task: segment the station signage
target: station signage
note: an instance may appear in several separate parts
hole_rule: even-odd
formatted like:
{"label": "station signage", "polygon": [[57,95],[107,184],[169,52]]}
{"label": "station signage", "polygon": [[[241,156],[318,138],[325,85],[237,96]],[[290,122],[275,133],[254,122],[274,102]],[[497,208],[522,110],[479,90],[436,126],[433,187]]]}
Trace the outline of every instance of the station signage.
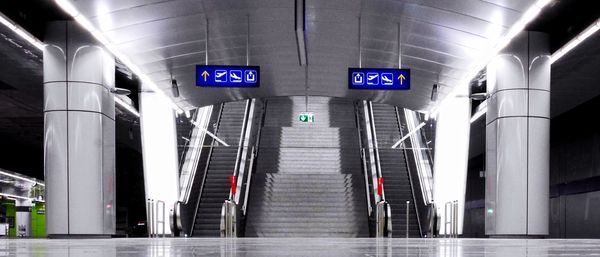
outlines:
{"label": "station signage", "polygon": [[302,122],[308,123],[312,123],[316,120],[315,119],[314,113],[310,112],[301,112],[299,116],[299,121]]}
{"label": "station signage", "polygon": [[203,65],[196,65],[196,85],[200,87],[236,87],[255,88],[260,86],[260,66],[225,66]]}
{"label": "station signage", "polygon": [[410,90],[410,69],[401,69],[379,68],[348,68],[348,81],[349,89],[359,89],[382,90]]}

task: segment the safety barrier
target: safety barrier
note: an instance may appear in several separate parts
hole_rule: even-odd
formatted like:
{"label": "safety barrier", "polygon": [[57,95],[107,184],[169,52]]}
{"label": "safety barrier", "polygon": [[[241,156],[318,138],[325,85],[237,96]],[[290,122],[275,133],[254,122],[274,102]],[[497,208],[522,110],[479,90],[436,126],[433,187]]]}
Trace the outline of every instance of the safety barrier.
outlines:
{"label": "safety barrier", "polygon": [[454,200],[456,201],[450,201],[445,203],[444,210],[444,233],[446,237],[455,238],[458,236],[458,201]]}
{"label": "safety barrier", "polygon": [[[152,238],[153,237],[157,237],[161,234],[164,238],[166,234],[166,218],[165,202],[161,200],[154,201],[154,199],[147,199],[147,214],[148,220],[147,224],[148,232],[148,237]],[[159,233],[158,229],[160,223],[162,226],[162,233]],[[162,217],[159,215],[162,211]]]}

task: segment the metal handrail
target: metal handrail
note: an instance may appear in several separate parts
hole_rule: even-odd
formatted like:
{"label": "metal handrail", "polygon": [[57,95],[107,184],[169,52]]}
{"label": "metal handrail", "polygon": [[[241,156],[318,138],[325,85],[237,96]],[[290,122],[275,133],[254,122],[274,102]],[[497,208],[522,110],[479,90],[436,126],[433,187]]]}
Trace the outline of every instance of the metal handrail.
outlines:
{"label": "metal handrail", "polygon": [[368,169],[368,167],[366,161],[366,154],[364,148],[362,144],[362,133],[359,114],[359,112],[355,104],[355,116],[356,124],[358,132],[358,140],[360,148],[361,158],[363,173],[365,181],[365,188],[367,204],[368,212],[368,216],[370,217],[372,213],[372,208],[369,190]]}
{"label": "metal handrail", "polygon": [[[192,129],[187,148],[183,155],[186,161],[180,164],[180,183],[184,182],[184,175],[186,176],[188,182],[184,186],[180,184],[180,191],[179,202],[186,204],[188,203],[191,191],[195,177],[199,160],[203,151],[206,134],[206,129],[201,130],[195,125]],[[198,117],[201,112],[206,117],[205,123],[208,127],[212,114],[212,106],[209,107],[197,108],[194,114],[192,121],[198,122]],[[200,145],[192,145],[195,139],[202,144]],[[188,160],[188,153],[192,155]],[[190,161],[192,167],[188,166]],[[201,133],[201,137],[197,135]],[[198,149],[195,153],[196,147]],[[185,171],[189,173],[184,174]]]}
{"label": "metal handrail", "polygon": [[237,182],[236,187],[240,189],[240,190],[236,190],[236,195],[230,195],[234,200],[236,204],[239,204],[240,196],[241,191],[244,177],[246,173],[246,162],[248,155],[248,150],[250,138],[252,130],[252,124],[254,121],[254,115],[255,99],[250,99],[246,107],[247,111],[246,113],[244,128],[242,131],[243,134],[240,135],[240,145],[241,153],[240,152],[236,160],[236,168],[233,175],[237,177],[241,174],[241,178]]}
{"label": "metal handrail", "polygon": [[[416,200],[414,187],[411,173],[410,166],[408,163],[408,156],[406,147],[402,147],[402,150],[406,164],[407,171],[411,190],[416,213],[419,230],[421,237],[423,237],[423,232],[422,230],[420,217],[419,213],[419,209],[417,205],[417,201]],[[398,107],[394,107],[398,124],[399,129],[401,137],[405,136],[404,135],[402,128],[401,118],[400,117]]]}
{"label": "metal handrail", "polygon": [[242,208],[242,215],[245,216],[247,212],[248,200],[249,196],[249,192],[251,184],[251,179],[254,168],[254,162],[258,155],[259,145],[262,132],[262,126],[264,122],[267,102],[266,99],[263,104],[262,111],[262,115],[258,121],[257,128],[257,134],[254,140],[254,143],[252,147],[251,156],[248,173],[246,184],[246,188],[243,201]]}
{"label": "metal handrail", "polygon": [[[421,158],[422,152],[413,151],[413,155],[415,162],[418,176],[420,183],[421,189],[421,193],[425,202],[428,203],[432,201],[433,197],[431,192],[433,189],[433,185],[430,183],[432,174],[432,165],[430,162],[423,171],[422,160],[426,159]],[[421,130],[414,129],[414,133],[410,137],[411,147],[416,148],[422,148],[419,141],[417,137],[421,138]],[[407,126],[414,121],[409,119],[407,112],[413,112],[405,109],[404,111],[404,115]],[[411,114],[409,118],[414,118]],[[427,160],[428,162],[431,160]]]}
{"label": "metal handrail", "polygon": [[385,200],[384,195],[382,189],[382,194],[383,195],[379,196],[376,186],[377,180],[382,175],[378,171],[377,160],[374,153],[376,150],[373,144],[372,131],[375,128],[372,125],[368,101],[364,100],[363,103],[363,112],[365,120],[366,131],[367,138],[367,142],[369,153],[369,161],[371,168],[371,178],[373,185],[373,190],[374,200],[376,204],[380,200]]}
{"label": "metal handrail", "polygon": [[[191,139],[186,142],[184,146],[184,151],[183,151],[179,161],[179,165],[180,175],[185,161],[185,157],[188,150],[189,152],[189,145],[191,144],[191,140],[195,127],[192,124],[192,128],[190,131],[188,135],[188,139]],[[198,108],[196,108],[196,110],[190,120],[194,120],[197,118],[198,112]]]}
{"label": "metal handrail", "polygon": [[[368,101],[369,106],[370,124],[372,128],[373,141],[374,149],[374,153],[376,160],[377,173],[379,177],[382,177],[382,174],[380,164],[380,160],[378,148],[378,144],[377,135],[374,118],[373,110],[372,105],[372,101]],[[384,200],[385,198],[385,194],[383,188],[382,190],[382,196]]]}
{"label": "metal handrail", "polygon": [[246,214],[248,199],[251,182],[251,178],[253,170],[254,162],[256,155],[255,148],[253,145],[252,149],[250,162],[248,172],[246,183],[246,188],[243,201],[242,209],[242,213],[245,217]]}
{"label": "metal handrail", "polygon": [[[240,139],[238,142],[238,149],[237,153],[235,157],[235,165],[233,169],[233,176],[237,176],[239,172],[240,165],[242,152],[243,152],[245,135],[246,133],[246,129],[248,126],[248,115],[249,117],[248,110],[250,109],[251,101],[249,98],[247,101],[246,99],[246,107],[244,110],[244,119],[242,122],[242,129],[240,132]],[[231,189],[229,192],[229,199],[234,199],[231,197],[235,197],[231,194]]]}
{"label": "metal handrail", "polygon": [[[421,150],[425,150],[427,154],[428,163],[430,164],[431,170],[433,170],[433,152],[432,154],[433,149],[426,143],[428,142],[427,139],[426,133],[420,133],[421,135],[422,141],[425,142],[425,146],[427,146],[423,149],[418,149]],[[427,126],[426,124],[425,126]]]}
{"label": "metal handrail", "polygon": [[[444,233],[446,237],[454,238],[458,237],[458,202],[459,201],[455,200],[453,201],[449,201],[445,203],[444,210]],[[450,228],[448,231],[448,227]],[[447,207],[450,206],[450,208]]]}
{"label": "metal handrail", "polygon": [[[201,181],[201,185],[197,201],[193,218],[192,223],[190,229],[189,235],[192,236],[193,234],[194,229],[197,217],[198,209],[199,208],[206,180],[208,170],[213,151],[215,146],[214,145],[216,140],[213,137],[210,145],[210,149],[207,157],[207,161],[205,167],[202,180]],[[219,127],[220,127],[220,122],[224,107],[224,104],[221,104],[221,105],[216,123],[214,134],[217,135]]]}
{"label": "metal handrail", "polygon": [[372,208],[370,196],[369,191],[369,186],[368,173],[366,159],[366,155],[364,149],[365,148],[361,148],[361,157],[363,166],[365,183],[366,190],[366,195],[368,211],[368,215],[371,216],[372,212]]}

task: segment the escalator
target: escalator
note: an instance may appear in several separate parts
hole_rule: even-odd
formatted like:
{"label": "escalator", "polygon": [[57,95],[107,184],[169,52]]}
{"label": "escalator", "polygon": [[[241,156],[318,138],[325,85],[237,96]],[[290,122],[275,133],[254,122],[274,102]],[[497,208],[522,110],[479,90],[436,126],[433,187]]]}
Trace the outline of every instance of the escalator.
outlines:
{"label": "escalator", "polygon": [[[373,103],[372,108],[378,147],[379,157],[379,162],[384,180],[385,198],[391,207],[393,232],[393,237],[406,237],[407,231],[407,218],[408,220],[408,236],[417,238],[421,236],[419,221],[418,221],[408,168],[403,149],[401,148],[392,149],[391,146],[402,138],[398,117],[395,106]],[[407,201],[409,201],[408,210],[408,218],[407,215]]]}
{"label": "escalator", "polygon": [[299,121],[297,115],[305,109],[305,97],[282,97],[267,99],[265,118],[262,128],[255,173],[252,178],[252,183],[246,220],[245,236],[250,237],[369,237],[368,216],[364,179],[362,172],[354,105],[352,101],[348,100],[323,97],[309,97],[308,110],[315,114],[315,123],[304,123]]}
{"label": "escalator", "polygon": [[221,207],[224,201],[229,195],[229,176],[231,176],[235,167],[238,149],[244,118],[247,101],[224,103],[219,121],[216,136],[230,145],[228,147],[214,142],[207,167],[204,181],[194,222],[192,236],[197,237],[220,237],[219,231]]}

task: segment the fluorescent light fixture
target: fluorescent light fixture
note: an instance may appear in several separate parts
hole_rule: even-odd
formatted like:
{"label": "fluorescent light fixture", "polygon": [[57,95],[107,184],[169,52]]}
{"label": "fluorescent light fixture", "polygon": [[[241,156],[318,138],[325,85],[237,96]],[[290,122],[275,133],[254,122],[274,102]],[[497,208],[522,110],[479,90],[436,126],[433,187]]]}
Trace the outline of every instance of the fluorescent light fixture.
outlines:
{"label": "fluorescent light fixture", "polygon": [[[87,18],[82,15],[78,15],[73,17],[76,22],[86,30],[90,32],[94,32],[96,31],[93,25]],[[94,35],[93,33],[92,35]]]}
{"label": "fluorescent light fixture", "polygon": [[597,20],[589,26],[582,32],[562,47],[554,53],[551,57],[551,63],[553,63],[562,57],[595,33],[599,30],[600,30],[600,18]]}
{"label": "fluorescent light fixture", "polygon": [[0,196],[4,196],[9,198],[13,198],[25,200],[35,200],[35,198],[32,198],[20,196],[9,194],[4,193],[0,193]]}
{"label": "fluorescent light fixture", "polygon": [[55,0],[55,3],[68,14],[81,26],[94,36],[100,43],[104,45],[107,50],[112,53],[114,57],[118,59],[134,73],[138,76],[143,84],[166,99],[169,104],[178,114],[182,114],[184,111],[167,96],[147,75],[124,54],[114,46],[102,31],[96,29],[90,21],[78,11],[76,7],[68,0]]}
{"label": "fluorescent light fixture", "polygon": [[10,173],[0,170],[0,174],[6,176],[11,177],[16,179],[21,180],[32,183],[37,184],[44,186],[45,186],[45,184],[41,182],[36,181],[29,178],[28,178],[14,174]]}
{"label": "fluorescent light fixture", "polygon": [[474,113],[470,120],[470,123],[472,123],[476,121],[485,114],[486,114],[487,110],[487,100],[485,100],[478,106],[475,115]]}
{"label": "fluorescent light fixture", "polygon": [[427,124],[424,122],[422,122],[413,130],[408,133],[402,138],[398,141],[391,147],[392,149],[397,147],[405,140],[424,126]]}
{"label": "fluorescent light fixture", "polygon": [[139,112],[132,106],[124,101],[120,98],[117,96],[114,97],[116,103],[120,105],[128,111],[133,114],[137,117],[139,118],[140,116]]}
{"label": "fluorescent light fixture", "polygon": [[[0,12],[0,23],[7,27],[41,51],[43,51],[44,44],[36,38],[31,35],[2,14]],[[138,111],[130,105],[126,103],[121,99],[116,96],[114,101],[139,118],[140,115]],[[80,15],[73,18],[77,21],[85,28],[89,30],[90,28],[93,29],[93,25],[84,17]],[[61,7],[69,14],[79,12],[73,12],[72,6],[68,1],[60,0],[56,0],[57,3],[62,3]],[[94,37],[104,45],[107,46],[108,42],[102,33],[98,31],[90,31]],[[173,108],[178,111],[182,111],[175,105]],[[108,49],[114,49],[114,47],[105,47]],[[175,109],[176,106],[179,109]],[[67,6],[66,8],[62,6]]]}
{"label": "fluorescent light fixture", "polygon": [[73,17],[75,17],[79,15],[80,14],[77,9],[70,1],[66,0],[55,0],[55,1],[59,6],[62,9],[68,14]]}
{"label": "fluorescent light fixture", "polygon": [[485,114],[486,114],[487,110],[487,107],[484,108],[478,111],[474,114],[470,120],[470,123],[474,123],[476,121]]}
{"label": "fluorescent light fixture", "polygon": [[41,50],[44,48],[44,44],[37,39],[26,31],[21,28],[18,26],[11,20],[7,17],[0,13],[0,23],[2,24],[13,31],[14,33],[18,35],[32,45],[37,48]]}
{"label": "fluorescent light fixture", "polygon": [[219,138],[215,135],[209,131],[205,129],[202,125],[195,121],[191,121],[192,124],[200,130],[204,132],[217,141],[227,147],[231,146],[230,145],[226,143],[226,142]]}
{"label": "fluorescent light fixture", "polygon": [[542,9],[552,2],[552,0],[538,0],[524,12],[517,22],[510,27],[507,33],[496,42],[491,48],[481,52],[479,60],[474,63],[459,83],[449,95],[445,97],[444,101],[439,102],[430,112],[433,118],[437,115],[439,107],[448,99],[456,97],[459,93],[462,90],[469,85],[469,81],[482,69],[501,51],[512,41],[514,37],[520,33],[526,26],[540,14]]}

